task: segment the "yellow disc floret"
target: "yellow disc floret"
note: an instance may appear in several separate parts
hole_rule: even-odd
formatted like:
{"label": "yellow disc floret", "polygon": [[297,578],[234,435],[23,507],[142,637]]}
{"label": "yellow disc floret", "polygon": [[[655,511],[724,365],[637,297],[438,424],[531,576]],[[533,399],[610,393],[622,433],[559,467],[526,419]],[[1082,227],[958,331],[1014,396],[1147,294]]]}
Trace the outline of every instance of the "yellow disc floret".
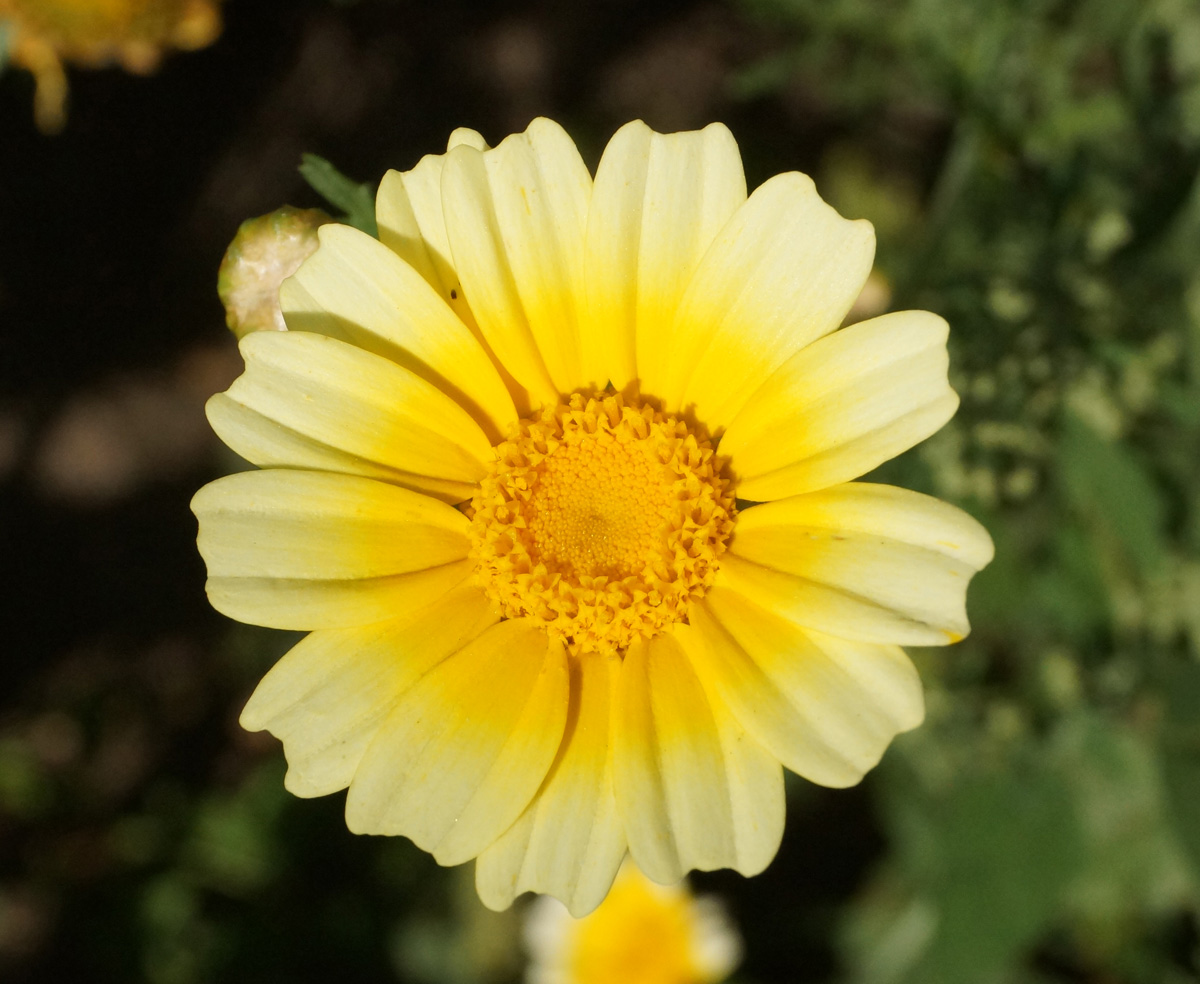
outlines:
{"label": "yellow disc floret", "polygon": [[652,636],[671,623],[686,619],[690,602],[711,584],[733,526],[734,498],[729,481],[722,476],[709,441],[682,421],[614,393],[591,396],[579,394],[520,423],[514,436],[496,447],[496,458],[472,503],[471,546],[480,583],[508,617],[532,617],[575,652],[618,653],[638,638]]}

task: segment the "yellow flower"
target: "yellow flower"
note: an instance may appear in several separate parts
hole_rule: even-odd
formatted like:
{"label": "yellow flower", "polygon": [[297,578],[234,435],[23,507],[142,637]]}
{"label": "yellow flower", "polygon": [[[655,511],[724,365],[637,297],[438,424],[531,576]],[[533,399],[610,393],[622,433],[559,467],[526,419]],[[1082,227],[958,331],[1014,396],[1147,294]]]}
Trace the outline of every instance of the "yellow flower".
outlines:
{"label": "yellow flower", "polygon": [[557,900],[543,896],[526,912],[525,935],[532,960],[526,978],[528,984],[718,984],[729,976],[740,960],[742,942],[716,898],[694,898],[685,885],[661,886],[649,881],[627,863],[622,869],[605,901],[589,916],[575,920]]}
{"label": "yellow flower", "polygon": [[219,0],[0,0],[0,26],[6,23],[12,33],[10,56],[15,64],[32,72],[36,80],[35,115],[39,127],[46,132],[58,131],[64,123],[67,84],[63,61],[94,67],[117,63],[130,72],[142,74],[155,70],[165,48],[196,49],[209,45],[220,33]]}
{"label": "yellow flower", "polygon": [[194,497],[211,602],[230,617],[271,627],[314,630],[261,681],[241,721],[283,739],[291,791],[311,797],[347,788],[346,820],[353,831],[407,836],[447,866],[477,858],[476,885],[485,904],[501,909],[526,890],[552,894],[580,916],[603,899],[626,852],[653,881],[675,883],[691,868],[760,872],[776,853],[785,820],[781,764],[820,785],[851,786],[878,761],[891,739],[923,719],[921,683],[900,645],[944,645],[966,635],[965,587],[993,553],[987,533],[962,511],[920,494],[852,480],[937,430],[958,406],[947,381],[946,322],[927,312],[892,313],[835,332],[861,289],[874,257],[871,225],[838,217],[801,173],[778,174],[747,197],[738,148],[724,126],[663,136],[635,121],[612,137],[593,180],[566,132],[541,119],[489,151],[474,131],[455,131],[446,154],[384,177],[376,203],[381,242],[337,223],[319,229],[320,247],[280,291],[288,332],[252,332],[241,341],[246,373],[207,406],[220,438],[261,469],[222,478]]}

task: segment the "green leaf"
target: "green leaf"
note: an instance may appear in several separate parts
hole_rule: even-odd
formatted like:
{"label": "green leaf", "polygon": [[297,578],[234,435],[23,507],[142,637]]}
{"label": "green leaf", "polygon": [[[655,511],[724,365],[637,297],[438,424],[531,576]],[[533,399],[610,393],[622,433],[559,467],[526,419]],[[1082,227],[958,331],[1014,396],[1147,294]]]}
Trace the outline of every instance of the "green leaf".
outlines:
{"label": "green leaf", "polygon": [[1106,441],[1076,415],[1068,413],[1065,418],[1060,445],[1060,474],[1067,501],[1100,536],[1115,541],[1124,555],[1145,578],[1161,570],[1167,552],[1164,540],[1166,511],[1160,490],[1135,453],[1122,443]]}
{"label": "green leaf", "polygon": [[792,53],[787,52],[763,58],[732,74],[727,84],[732,97],[739,100],[752,100],[781,89],[796,70],[796,58]]}
{"label": "green leaf", "polygon": [[24,818],[32,818],[44,812],[53,803],[53,791],[49,779],[29,744],[14,737],[0,738],[0,811]]}
{"label": "green leaf", "polygon": [[1200,389],[1193,386],[1183,386],[1171,380],[1165,380],[1159,383],[1158,397],[1161,405],[1177,423],[1189,428],[1200,428]]}
{"label": "green leaf", "polygon": [[851,907],[841,928],[841,943],[848,970],[847,984],[905,984],[913,966],[922,956],[936,932],[938,919],[936,909],[927,899],[917,896],[895,870],[887,869],[871,884],[864,898]]}
{"label": "green leaf", "polygon": [[1051,623],[1068,637],[1078,639],[1085,638],[1098,627],[1103,625],[1108,617],[1108,598],[1095,543],[1077,523],[1067,520],[1054,532],[1052,542],[1054,563],[1034,568],[1027,573],[1034,587],[1031,606],[1034,610],[1044,612]]}
{"label": "green leaf", "polygon": [[1200,884],[1200,664],[1184,663],[1173,668],[1167,675],[1162,688],[1167,704],[1162,743],[1162,770],[1169,812],[1182,846],[1190,855],[1194,877]]}
{"label": "green leaf", "polygon": [[924,960],[925,974],[918,970],[917,979],[950,983],[981,978],[984,968],[1001,968],[1042,933],[1057,911],[1060,897],[1079,863],[1082,852],[1072,804],[1056,777],[1038,769],[981,775],[963,784],[940,812],[942,866],[936,895],[941,915],[938,933]]}
{"label": "green leaf", "polygon": [[1172,899],[1182,904],[1190,893],[1184,862],[1169,816],[1153,741],[1136,727],[1086,709],[1070,716],[1055,731],[1051,751],[1064,785],[1072,793],[1087,850],[1087,864],[1070,886],[1069,907],[1092,924],[1113,925]]}
{"label": "green leaf", "polygon": [[368,183],[357,183],[343,174],[331,163],[315,154],[304,153],[299,168],[300,173],[312,188],[342,213],[341,221],[375,237],[379,236],[375,215],[375,195]]}
{"label": "green leaf", "polygon": [[959,775],[951,784],[935,791],[922,791],[912,777],[891,774],[886,806],[901,871],[919,899],[932,908],[921,924],[933,927],[921,954],[903,980],[909,984],[960,984],[965,981],[985,981],[1004,970],[1046,931],[1058,912],[1065,891],[1082,864],[1084,851],[1074,804],[1063,783],[1039,749],[1028,749],[1033,754],[1021,755]]}
{"label": "green leaf", "polygon": [[280,863],[275,827],[288,801],[281,779],[279,763],[271,762],[246,780],[235,793],[209,797],[198,810],[184,856],[199,882],[234,898],[257,890],[273,878]]}

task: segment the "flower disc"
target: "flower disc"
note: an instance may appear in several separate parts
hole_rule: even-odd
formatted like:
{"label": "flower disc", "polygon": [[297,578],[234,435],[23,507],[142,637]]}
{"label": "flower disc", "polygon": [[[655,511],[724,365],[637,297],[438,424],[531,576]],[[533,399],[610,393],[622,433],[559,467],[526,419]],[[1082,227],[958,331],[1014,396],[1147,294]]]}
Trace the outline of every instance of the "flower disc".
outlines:
{"label": "flower disc", "polygon": [[516,435],[496,448],[496,459],[472,504],[471,547],[482,586],[508,617],[532,616],[574,652],[618,652],[639,638],[648,638],[687,615],[689,603],[711,585],[736,513],[730,483],[721,474],[707,438],[692,431],[684,421],[615,394],[577,395],[520,423]]}

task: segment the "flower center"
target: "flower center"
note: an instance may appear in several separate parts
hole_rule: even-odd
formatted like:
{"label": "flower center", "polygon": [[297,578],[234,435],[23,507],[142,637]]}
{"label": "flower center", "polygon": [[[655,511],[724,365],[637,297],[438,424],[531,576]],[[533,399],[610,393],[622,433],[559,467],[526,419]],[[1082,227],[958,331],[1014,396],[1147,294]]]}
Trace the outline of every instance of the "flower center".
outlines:
{"label": "flower center", "polygon": [[615,394],[576,395],[519,423],[515,435],[495,448],[496,458],[472,503],[471,542],[480,583],[508,618],[533,617],[573,652],[619,653],[638,638],[653,636],[671,623],[686,619],[691,599],[700,597],[711,583],[733,526],[735,510],[731,483],[720,474],[710,443],[680,420]]}

